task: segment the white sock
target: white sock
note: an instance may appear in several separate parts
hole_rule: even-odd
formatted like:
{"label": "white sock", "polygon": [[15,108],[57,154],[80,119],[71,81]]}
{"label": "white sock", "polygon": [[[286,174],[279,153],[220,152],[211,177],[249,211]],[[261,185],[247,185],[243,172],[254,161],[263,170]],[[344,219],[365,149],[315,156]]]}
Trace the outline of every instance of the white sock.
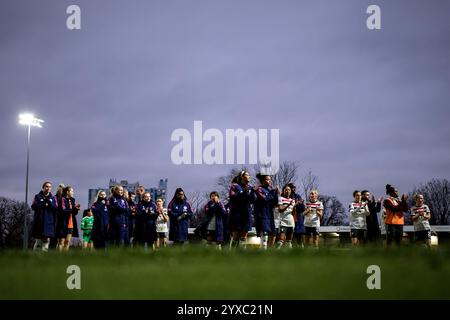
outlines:
{"label": "white sock", "polygon": [[35,251],[42,248],[42,243],[43,243],[41,239],[36,239],[34,244],[33,249]]}
{"label": "white sock", "polygon": [[247,247],[246,242],[246,238],[240,238],[239,242],[239,246],[243,249],[246,249]]}
{"label": "white sock", "polygon": [[264,235],[262,236],[261,237],[261,247],[265,250],[267,249],[268,243],[268,235]]}
{"label": "white sock", "polygon": [[290,248],[294,247],[292,245],[292,241],[291,240],[287,240],[286,242],[286,246],[289,248]]}
{"label": "white sock", "polygon": [[283,247],[284,241],[283,240],[279,240],[277,244],[277,249],[281,249]]}
{"label": "white sock", "polygon": [[42,247],[42,251],[48,252],[46,251],[48,251],[50,242],[48,241],[49,242],[44,242]]}
{"label": "white sock", "polygon": [[216,249],[220,251],[221,249],[222,251],[222,245],[221,244],[217,244],[216,247]]}

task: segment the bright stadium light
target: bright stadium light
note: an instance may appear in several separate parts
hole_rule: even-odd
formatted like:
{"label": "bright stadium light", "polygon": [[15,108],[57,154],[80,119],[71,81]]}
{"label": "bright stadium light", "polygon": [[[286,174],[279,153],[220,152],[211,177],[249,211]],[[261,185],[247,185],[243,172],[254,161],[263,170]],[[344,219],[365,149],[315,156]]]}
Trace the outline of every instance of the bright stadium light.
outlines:
{"label": "bright stadium light", "polygon": [[[30,113],[19,114],[19,124],[28,126],[27,154],[26,180],[25,203],[28,204],[28,190],[29,168],[29,160],[30,148],[31,128],[32,126],[42,128],[43,120],[36,117]],[[24,211],[24,230],[23,247],[25,251],[28,246],[28,231],[26,211]]]}
{"label": "bright stadium light", "polygon": [[36,117],[33,114],[29,113],[19,114],[19,123],[23,125],[33,126],[41,128],[44,121],[43,120]]}

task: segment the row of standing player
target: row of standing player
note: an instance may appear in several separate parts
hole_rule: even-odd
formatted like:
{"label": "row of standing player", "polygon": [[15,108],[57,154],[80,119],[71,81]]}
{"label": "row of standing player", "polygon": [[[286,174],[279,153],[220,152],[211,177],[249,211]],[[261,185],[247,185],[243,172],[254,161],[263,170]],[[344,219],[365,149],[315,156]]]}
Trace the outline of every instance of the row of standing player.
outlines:
{"label": "row of standing player", "polygon": [[[232,236],[230,246],[245,245],[247,234],[250,228],[251,208],[253,204],[256,229],[261,241],[261,248],[274,247],[277,238],[277,248],[285,246],[292,247],[293,234],[297,235],[298,242],[302,246],[311,242],[317,247],[319,246],[319,231],[321,218],[323,217],[324,207],[322,202],[318,200],[318,190],[312,190],[306,203],[301,198],[295,191],[295,185],[289,184],[283,187],[282,191],[271,187],[271,179],[269,175],[258,174],[257,178],[260,182],[260,187],[252,188],[249,184],[251,178],[249,172],[241,171],[233,180],[229,195],[230,201],[230,220]],[[409,211],[406,194],[399,197],[399,191],[389,183],[386,187],[386,199],[381,198],[376,201],[374,196],[370,197],[370,193],[366,190],[353,192],[354,200],[349,206],[350,234],[353,246],[368,241],[376,244],[381,237],[388,247],[393,243],[400,246],[403,236],[403,230],[405,213]],[[431,243],[431,228],[429,222],[431,215],[429,207],[425,204],[423,195],[415,194],[415,205],[410,208],[410,216],[414,226],[416,243],[425,243],[428,247]],[[378,220],[378,213],[382,208],[381,224]]]}
{"label": "row of standing player", "polygon": [[[105,191],[100,191],[92,207],[84,211],[81,226],[83,233],[83,247],[102,248],[111,244],[120,245],[140,245],[155,246],[167,244],[165,236],[169,230],[169,239],[176,244],[181,244],[188,240],[188,232],[189,220],[192,216],[192,210],[182,189],[178,188],[167,209],[164,209],[162,199],[157,199],[155,204],[143,187],[138,188],[135,199],[119,185],[111,190],[111,197],[107,199]],[[244,240],[251,227],[252,204],[254,207],[257,229],[264,239],[268,229],[280,229],[280,243],[286,240],[291,245],[294,224],[293,217],[293,204],[284,202],[285,207],[278,210],[280,217],[275,227],[273,216],[268,218],[267,204],[278,201],[278,195],[273,196],[270,188],[270,177],[258,188],[252,188],[245,182],[249,175],[242,173],[233,180],[230,190],[230,199],[227,209],[220,200],[217,192],[211,192],[210,200],[205,207],[206,219],[198,229],[201,235],[205,235],[208,243],[215,242],[219,248],[227,238],[228,212],[232,236],[231,247],[240,242],[235,240],[237,235]],[[54,197],[51,192],[52,184],[45,181],[40,192],[35,196],[32,206],[34,213],[32,236],[36,239],[34,249],[48,250],[50,239],[56,238],[58,250],[68,250],[72,237],[78,237],[77,216],[80,209],[74,198],[74,189],[70,186],[60,185]],[[285,198],[280,197],[285,202],[289,198],[290,188],[284,187]],[[269,246],[276,238],[271,237]],[[267,247],[267,238],[263,245]]]}
{"label": "row of standing player", "polygon": [[349,206],[349,211],[352,245],[357,246],[366,241],[368,232],[368,222],[378,218],[377,213],[381,211],[379,222],[380,227],[379,232],[385,246],[389,246],[393,243],[400,246],[403,236],[403,228],[405,221],[405,213],[409,212],[414,228],[414,238],[416,243],[420,244],[424,244],[429,247],[431,244],[431,228],[430,223],[431,213],[430,209],[424,202],[424,197],[421,193],[414,196],[415,205],[408,209],[408,197],[404,194],[399,200],[399,193],[396,188],[388,184],[386,187],[386,199],[381,198],[377,200],[367,201],[368,198],[364,196],[367,191],[361,191],[355,190],[353,193],[354,200]]}
{"label": "row of standing player", "polygon": [[318,200],[318,191],[313,189],[306,204],[296,192],[295,185],[291,184],[285,185],[281,191],[278,186],[272,189],[271,176],[262,174],[256,176],[260,183],[259,187],[252,187],[250,183],[251,177],[248,171],[242,171],[233,179],[229,193],[230,228],[231,234],[230,247],[245,246],[248,232],[251,228],[252,215],[253,215],[257,234],[260,238],[262,248],[275,247],[275,243],[279,249],[284,246],[291,247],[294,234],[298,234],[298,239],[301,244],[309,243],[311,238],[317,247],[319,243],[319,236],[320,218],[322,217],[324,208],[322,202]]}
{"label": "row of standing player", "polygon": [[[85,210],[81,222],[81,229],[83,233],[83,248],[104,248],[110,245],[128,245],[132,242],[134,246],[144,245],[152,247],[167,245],[166,233],[170,233],[168,238],[177,244],[187,241],[188,235],[188,221],[192,216],[191,206],[187,201],[182,189],[177,189],[176,194],[165,210],[162,199],[157,199],[155,203],[148,192],[140,192],[134,201],[130,198],[125,197],[124,187],[116,185],[112,190],[112,195],[107,199],[105,191],[99,191],[96,200],[90,209]],[[71,237],[79,237],[76,217],[80,209],[80,205],[75,202],[73,187],[60,185],[55,196],[51,192],[52,186],[51,182],[45,181],[41,191],[35,195],[32,206],[34,213],[32,236],[35,240],[34,249],[48,251],[51,239],[57,239],[57,250],[69,250]]]}
{"label": "row of standing player", "polygon": [[[318,200],[318,190],[312,190],[306,204],[295,191],[295,185],[289,184],[280,189],[271,187],[271,177],[267,175],[257,174],[261,186],[253,188],[249,185],[250,174],[243,170],[233,179],[229,193],[229,202],[226,207],[220,200],[217,192],[211,192],[209,201],[205,207],[206,218],[196,230],[199,235],[220,247],[227,238],[228,229],[231,231],[230,247],[245,245],[247,234],[251,227],[254,213],[256,229],[263,248],[273,247],[277,239],[277,247],[292,247],[293,234],[296,234],[300,245],[312,241],[315,246],[319,246],[319,228],[324,208],[322,202]],[[85,210],[81,225],[84,247],[105,247],[110,243],[121,245],[126,245],[132,242],[134,246],[144,245],[151,246],[165,246],[167,242],[165,235],[169,230],[169,239],[176,244],[187,242],[189,221],[192,216],[192,210],[182,189],[178,188],[166,211],[161,198],[154,202],[141,186],[138,190],[136,197],[126,196],[123,187],[117,186],[112,189],[112,196],[107,200],[105,191],[100,191],[95,202],[89,210]],[[58,241],[57,248],[61,250],[68,249],[71,236],[79,236],[75,217],[80,207],[75,201],[73,188],[69,186],[59,189],[55,198],[51,194],[51,182],[45,182],[41,192],[35,196],[32,207],[35,212],[33,235],[36,239],[35,248],[41,247],[47,251],[50,238],[56,237]],[[366,191],[353,193],[356,200],[349,205],[352,244],[357,245],[362,241],[376,239],[380,233],[377,215],[381,208],[381,198],[377,201]],[[385,231],[387,244],[400,243],[404,224],[403,213],[408,210],[405,195],[398,201],[398,190],[387,184],[386,191],[388,198],[383,201],[383,212],[386,216],[382,219],[381,232]],[[424,204],[422,195],[416,195],[416,205],[411,209],[417,240],[429,243],[431,236],[429,223],[430,213],[428,206]],[[166,226],[169,220],[170,229]]]}

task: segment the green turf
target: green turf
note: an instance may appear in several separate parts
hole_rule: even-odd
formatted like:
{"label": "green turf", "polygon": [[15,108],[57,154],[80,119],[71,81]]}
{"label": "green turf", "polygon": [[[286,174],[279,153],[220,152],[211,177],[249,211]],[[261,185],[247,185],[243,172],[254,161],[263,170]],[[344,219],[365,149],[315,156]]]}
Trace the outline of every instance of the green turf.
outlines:
{"label": "green turf", "polygon": [[[450,299],[450,249],[440,247],[437,251],[406,247],[401,250],[364,249],[346,250],[324,248],[319,251],[297,249],[281,251],[270,250],[265,253],[257,250],[237,251],[222,251],[208,250],[198,245],[184,248],[166,248],[156,252],[117,249],[93,254],[84,254],[76,250],[66,253],[51,252],[45,253],[10,251],[0,252],[0,299]],[[81,267],[81,290],[68,290],[66,284],[67,276],[66,269],[71,263]],[[381,269],[381,290],[368,290],[366,285],[368,265],[378,264]]]}

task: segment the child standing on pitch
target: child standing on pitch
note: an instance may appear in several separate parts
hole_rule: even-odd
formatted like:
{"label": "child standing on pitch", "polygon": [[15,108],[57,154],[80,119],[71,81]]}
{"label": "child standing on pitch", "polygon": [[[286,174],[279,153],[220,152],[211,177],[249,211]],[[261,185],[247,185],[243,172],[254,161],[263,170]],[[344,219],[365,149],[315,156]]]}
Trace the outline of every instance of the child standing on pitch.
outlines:
{"label": "child standing on pitch", "polygon": [[87,249],[88,247],[91,252],[93,249],[93,241],[91,238],[92,231],[94,222],[94,217],[92,212],[91,209],[85,209],[83,213],[83,217],[81,221],[81,229],[83,232],[83,238],[82,247],[83,251]]}
{"label": "child standing on pitch", "polygon": [[168,231],[168,227],[167,222],[169,221],[169,217],[167,213],[167,209],[163,207],[164,201],[163,203],[163,199],[159,198],[156,201],[156,212],[158,216],[156,220],[156,226],[157,236],[156,247],[166,247],[167,245],[167,239],[166,235]]}

